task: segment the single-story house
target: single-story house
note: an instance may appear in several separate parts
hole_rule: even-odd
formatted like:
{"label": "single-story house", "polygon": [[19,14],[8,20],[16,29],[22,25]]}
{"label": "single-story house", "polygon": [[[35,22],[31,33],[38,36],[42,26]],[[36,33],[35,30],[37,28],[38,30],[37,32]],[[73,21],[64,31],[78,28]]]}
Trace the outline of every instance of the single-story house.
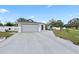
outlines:
{"label": "single-story house", "polygon": [[43,30],[45,30],[45,24],[44,23],[36,22],[18,22],[18,26],[19,28],[18,32],[39,32]]}

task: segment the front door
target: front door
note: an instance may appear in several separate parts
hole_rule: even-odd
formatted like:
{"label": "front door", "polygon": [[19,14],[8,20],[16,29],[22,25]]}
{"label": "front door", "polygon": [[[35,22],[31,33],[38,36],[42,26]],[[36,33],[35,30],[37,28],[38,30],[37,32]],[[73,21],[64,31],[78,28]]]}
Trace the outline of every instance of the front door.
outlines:
{"label": "front door", "polygon": [[43,25],[41,25],[41,30],[43,30]]}

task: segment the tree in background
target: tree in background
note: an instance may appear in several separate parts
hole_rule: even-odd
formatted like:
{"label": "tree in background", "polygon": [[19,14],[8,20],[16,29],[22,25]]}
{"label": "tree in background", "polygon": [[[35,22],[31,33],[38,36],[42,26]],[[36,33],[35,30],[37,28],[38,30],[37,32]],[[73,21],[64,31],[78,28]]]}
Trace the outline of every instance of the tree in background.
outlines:
{"label": "tree in background", "polygon": [[19,18],[18,17],[17,22],[35,22],[31,19],[27,19],[23,18]]}
{"label": "tree in background", "polygon": [[16,24],[14,23],[8,22],[3,25],[5,26],[16,26]]}
{"label": "tree in background", "polygon": [[56,22],[53,18],[52,20],[48,20],[50,21],[47,23],[48,28],[49,26],[51,30],[54,26],[55,28]]}
{"label": "tree in background", "polygon": [[60,27],[60,29],[61,31],[64,24],[62,21],[63,20],[57,20],[57,21],[53,19],[51,21],[50,19],[48,23],[47,23],[49,27],[50,25],[50,28],[55,27]]}
{"label": "tree in background", "polygon": [[24,18],[19,18],[18,17],[17,22],[25,22],[27,20]]}
{"label": "tree in background", "polygon": [[0,22],[0,26],[3,26],[3,23]]}
{"label": "tree in background", "polygon": [[70,27],[75,27],[77,30],[79,27],[79,18],[74,18],[70,20],[67,25]]}
{"label": "tree in background", "polygon": [[56,27],[60,27],[60,30],[62,30],[64,23],[63,24],[62,20],[57,20],[56,23],[55,27],[56,25]]}

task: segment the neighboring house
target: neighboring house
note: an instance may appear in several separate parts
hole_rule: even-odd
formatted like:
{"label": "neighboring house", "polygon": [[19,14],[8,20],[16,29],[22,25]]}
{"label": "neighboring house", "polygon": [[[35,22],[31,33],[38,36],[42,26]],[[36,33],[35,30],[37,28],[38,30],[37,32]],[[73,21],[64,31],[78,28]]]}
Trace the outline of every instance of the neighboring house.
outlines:
{"label": "neighboring house", "polygon": [[45,24],[44,23],[36,22],[18,22],[19,31],[17,32],[41,32],[39,31],[45,30]]}
{"label": "neighboring house", "polygon": [[0,26],[0,30],[1,32],[5,32],[6,30],[11,31],[18,31],[18,27],[16,26]]}
{"label": "neighboring house", "polygon": [[[60,30],[60,27],[55,27],[47,26],[47,29],[51,30],[54,29],[56,30]],[[66,27],[64,27],[61,29],[66,29]]]}

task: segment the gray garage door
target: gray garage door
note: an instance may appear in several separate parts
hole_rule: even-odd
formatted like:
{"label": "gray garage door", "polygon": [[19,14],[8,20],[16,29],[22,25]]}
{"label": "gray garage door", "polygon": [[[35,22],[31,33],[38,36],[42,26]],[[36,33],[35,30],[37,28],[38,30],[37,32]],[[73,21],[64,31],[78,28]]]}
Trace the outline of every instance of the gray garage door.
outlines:
{"label": "gray garage door", "polygon": [[22,25],[21,31],[24,32],[34,32],[38,31],[38,25]]}

